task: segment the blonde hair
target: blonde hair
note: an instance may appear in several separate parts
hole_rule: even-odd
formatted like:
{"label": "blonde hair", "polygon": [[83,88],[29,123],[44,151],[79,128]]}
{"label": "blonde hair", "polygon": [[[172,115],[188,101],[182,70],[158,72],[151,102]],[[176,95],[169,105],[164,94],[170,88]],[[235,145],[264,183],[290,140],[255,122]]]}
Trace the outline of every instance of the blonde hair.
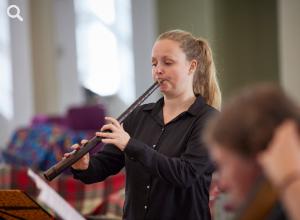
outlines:
{"label": "blonde hair", "polygon": [[178,42],[180,47],[183,51],[189,61],[194,59],[198,62],[197,68],[194,75],[193,82],[193,91],[196,96],[201,95],[205,99],[206,103],[220,110],[221,106],[221,93],[217,79],[215,66],[213,61],[212,52],[206,40],[201,38],[196,38],[190,33],[185,31],[179,30],[171,30],[160,35],[157,40],[169,39]]}

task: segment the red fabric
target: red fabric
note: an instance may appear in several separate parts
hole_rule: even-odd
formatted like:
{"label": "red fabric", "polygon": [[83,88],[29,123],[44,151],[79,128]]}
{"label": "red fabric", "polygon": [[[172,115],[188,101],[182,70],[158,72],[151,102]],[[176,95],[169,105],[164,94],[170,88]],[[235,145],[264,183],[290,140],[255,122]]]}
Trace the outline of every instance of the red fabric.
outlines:
{"label": "red fabric", "polygon": [[[105,214],[107,209],[99,209],[99,207],[103,207],[103,203],[107,206],[108,197],[118,191],[124,187],[125,177],[124,173],[122,172],[119,174],[111,177],[104,181],[100,183],[86,185],[74,179],[71,175],[67,175],[63,174],[58,177],[49,183],[49,185],[78,211],[85,215],[94,213],[97,209],[99,214]],[[18,168],[7,165],[0,167],[0,189],[19,189],[24,191],[34,198],[36,198],[38,194],[37,188],[27,174],[27,168],[23,167]]]}

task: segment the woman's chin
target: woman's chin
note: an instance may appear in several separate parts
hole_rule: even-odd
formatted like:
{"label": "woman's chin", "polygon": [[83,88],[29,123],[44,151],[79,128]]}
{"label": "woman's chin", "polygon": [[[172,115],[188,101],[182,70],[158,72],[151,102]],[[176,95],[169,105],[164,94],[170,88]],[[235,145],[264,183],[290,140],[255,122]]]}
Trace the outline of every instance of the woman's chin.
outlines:
{"label": "woman's chin", "polygon": [[163,93],[167,93],[168,91],[169,90],[167,85],[160,85],[160,91]]}

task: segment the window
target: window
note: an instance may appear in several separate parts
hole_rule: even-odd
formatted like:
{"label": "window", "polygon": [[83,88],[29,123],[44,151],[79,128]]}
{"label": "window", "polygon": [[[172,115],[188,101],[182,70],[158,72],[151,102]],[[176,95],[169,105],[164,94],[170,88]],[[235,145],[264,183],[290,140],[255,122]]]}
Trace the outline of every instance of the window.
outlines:
{"label": "window", "polygon": [[7,5],[7,1],[0,1],[0,11],[5,12],[5,13],[0,13],[0,25],[1,29],[0,34],[0,65],[1,69],[0,74],[0,116],[1,116],[7,119],[12,119],[13,115],[13,111],[12,76],[11,68],[10,51],[10,47],[9,24],[9,19],[6,13]]}
{"label": "window", "polygon": [[77,52],[79,77],[83,86],[102,96],[108,96],[118,94],[125,103],[131,103],[135,97],[132,46],[131,9],[130,0],[75,0],[76,22],[76,32]]}

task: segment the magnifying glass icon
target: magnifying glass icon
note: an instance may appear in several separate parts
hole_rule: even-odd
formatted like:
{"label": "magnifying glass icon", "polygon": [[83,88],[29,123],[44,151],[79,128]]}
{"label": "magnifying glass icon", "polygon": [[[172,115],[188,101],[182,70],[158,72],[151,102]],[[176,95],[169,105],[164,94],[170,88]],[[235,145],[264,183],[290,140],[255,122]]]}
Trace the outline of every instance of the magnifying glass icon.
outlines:
{"label": "magnifying glass icon", "polygon": [[[20,8],[16,5],[12,5],[8,6],[7,10],[7,14],[9,17],[14,19],[15,18],[20,19],[18,20],[23,21],[23,19],[20,15]],[[14,13],[12,13],[12,12],[13,9],[13,12],[16,12]]]}

